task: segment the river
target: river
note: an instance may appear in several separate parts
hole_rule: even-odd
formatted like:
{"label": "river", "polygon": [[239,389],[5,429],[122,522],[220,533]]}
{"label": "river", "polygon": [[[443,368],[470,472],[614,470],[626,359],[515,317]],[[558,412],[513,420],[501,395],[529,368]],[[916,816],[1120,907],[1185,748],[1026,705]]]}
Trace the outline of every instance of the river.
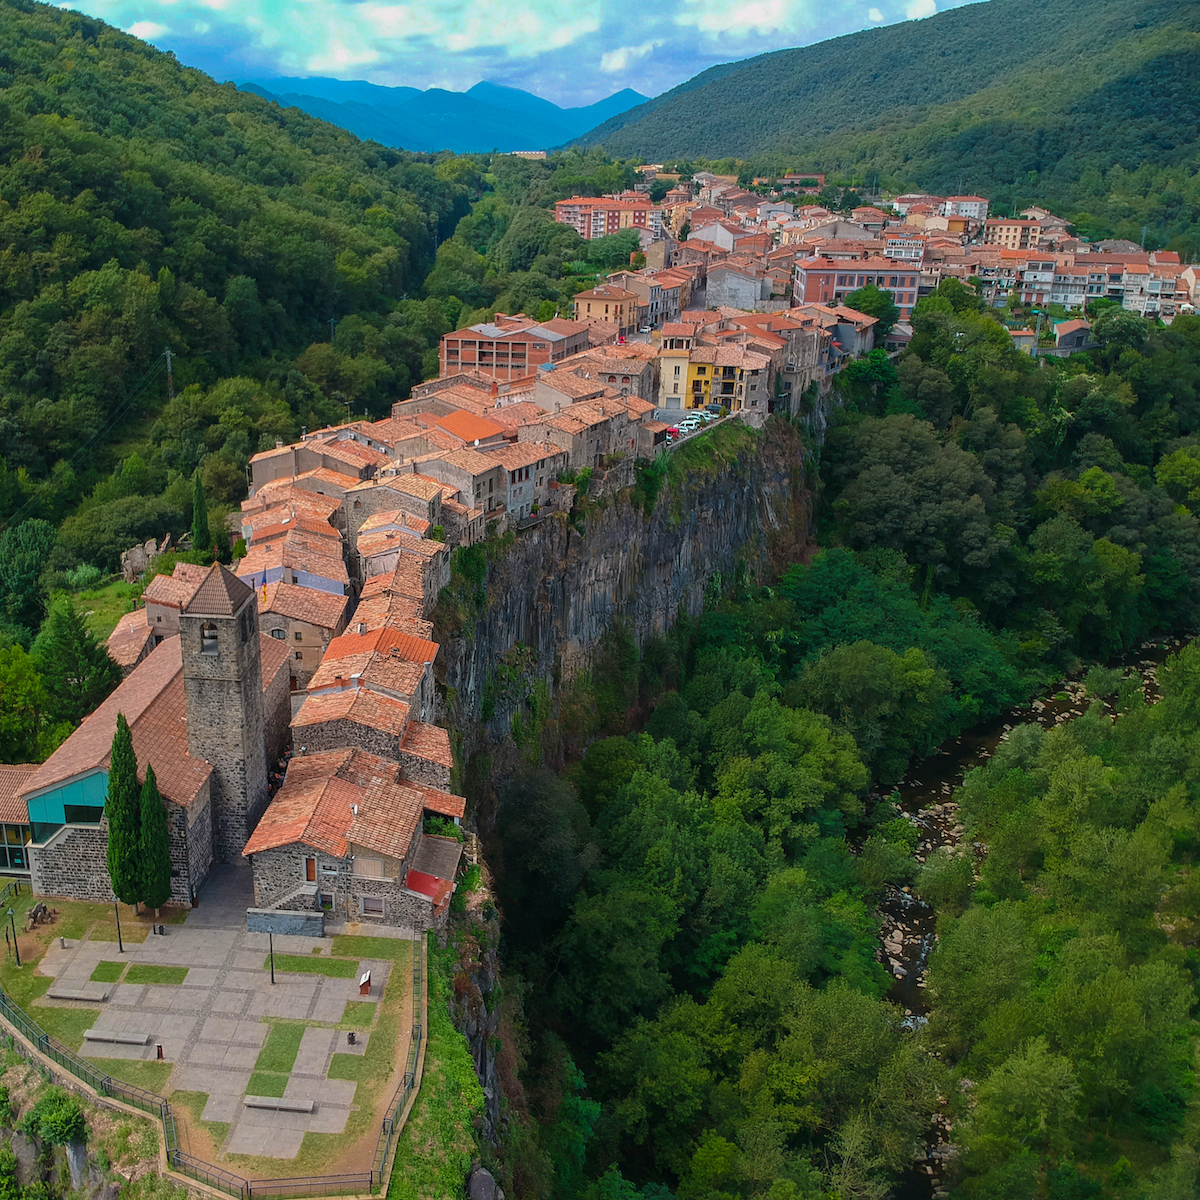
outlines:
{"label": "river", "polygon": [[[953,795],[968,771],[985,763],[1009,732],[1019,725],[1037,723],[1047,728],[1070,721],[1084,712],[1095,699],[1088,696],[1081,679],[1065,679],[1029,703],[946,742],[926,758],[914,763],[896,788],[902,813],[918,828],[920,839],[915,855],[920,863],[942,847],[957,848],[964,832]],[[905,1009],[905,1020],[914,1026],[923,1025],[928,1008],[924,995],[927,961],[936,941],[936,914],[909,889],[892,887],[879,906],[881,921],[880,960],[894,976],[888,998]],[[954,1155],[951,1127],[944,1117],[936,1117],[909,1176],[893,1191],[893,1200],[941,1200],[951,1194],[942,1188],[947,1166]],[[1148,701],[1157,700],[1156,672],[1160,662],[1187,642],[1173,638],[1146,642],[1128,654],[1106,665],[1139,674]],[[977,860],[986,851],[979,845],[975,849]]]}

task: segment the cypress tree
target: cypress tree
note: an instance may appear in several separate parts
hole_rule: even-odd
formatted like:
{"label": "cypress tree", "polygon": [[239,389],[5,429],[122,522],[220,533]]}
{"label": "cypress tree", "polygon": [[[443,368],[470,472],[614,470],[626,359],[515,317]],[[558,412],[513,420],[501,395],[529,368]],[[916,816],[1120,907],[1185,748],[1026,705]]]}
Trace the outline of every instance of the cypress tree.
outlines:
{"label": "cypress tree", "polygon": [[113,740],[108,776],[108,789],[105,807],[108,823],[108,868],[115,896],[124,903],[135,905],[140,898],[141,884],[139,833],[140,821],[140,806],[136,759],[129,727],[123,713],[118,713],[116,730]]}
{"label": "cypress tree", "polygon": [[148,763],[140,798],[140,862],[142,874],[141,900],[156,912],[169,899],[171,891],[171,866],[167,816],[164,803],[157,787],[153,766]]}
{"label": "cypress tree", "polygon": [[121,681],[121,671],[110,655],[105,644],[91,632],[70,598],[63,596],[56,599],[33,644],[31,655],[43,679],[48,696],[47,715],[52,722],[65,721],[75,726],[105,699]]}
{"label": "cypress tree", "polygon": [[209,526],[205,493],[199,469],[197,469],[194,478],[192,532],[193,550],[200,551],[208,551],[212,545],[212,538]]}

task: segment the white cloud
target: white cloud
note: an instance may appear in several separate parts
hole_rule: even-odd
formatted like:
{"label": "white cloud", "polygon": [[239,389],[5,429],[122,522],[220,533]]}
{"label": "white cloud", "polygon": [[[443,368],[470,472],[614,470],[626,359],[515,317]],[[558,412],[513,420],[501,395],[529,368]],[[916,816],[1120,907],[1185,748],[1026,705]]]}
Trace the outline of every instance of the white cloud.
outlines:
{"label": "white cloud", "polygon": [[616,73],[623,72],[631,63],[647,56],[663,42],[656,40],[649,40],[637,46],[620,47],[616,50],[607,52],[602,55],[600,64],[601,70],[607,73]]}
{"label": "white cloud", "polygon": [[878,23],[882,22],[884,19],[884,15],[880,9],[874,7],[868,10],[868,18],[871,22]]}
{"label": "white cloud", "polygon": [[732,3],[727,0],[686,0],[687,9],[676,17],[676,24],[690,26],[709,34],[761,34],[799,28],[806,24],[810,5],[809,0],[744,0]]}
{"label": "white cloud", "polygon": [[134,37],[144,40],[151,40],[167,32],[167,27],[151,21],[139,21],[129,26],[127,32]]}
{"label": "white cloud", "polygon": [[937,12],[936,0],[911,0],[906,9],[906,16],[909,20],[928,18]]}

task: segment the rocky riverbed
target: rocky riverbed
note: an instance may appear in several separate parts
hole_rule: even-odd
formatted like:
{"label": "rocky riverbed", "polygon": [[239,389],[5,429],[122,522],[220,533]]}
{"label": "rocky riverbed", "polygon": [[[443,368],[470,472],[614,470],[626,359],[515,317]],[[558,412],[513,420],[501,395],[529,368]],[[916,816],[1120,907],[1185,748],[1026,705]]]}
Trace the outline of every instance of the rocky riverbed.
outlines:
{"label": "rocky riverbed", "polygon": [[[959,850],[965,831],[954,796],[967,771],[985,763],[1015,727],[1035,722],[1049,729],[1080,716],[1094,702],[1081,679],[1064,679],[1044,694],[988,724],[943,744],[931,756],[913,764],[893,794],[903,815],[918,830],[919,838],[914,857],[920,863],[942,848]],[[880,905],[880,946],[877,956],[894,977],[888,997],[905,1008],[905,1022],[915,1029],[926,1023],[928,1007],[924,994],[927,961],[937,941],[935,912],[917,897],[910,886],[892,887]],[[934,1118],[924,1144],[917,1150],[912,1177],[895,1193],[895,1200],[944,1200],[951,1194],[942,1187],[955,1152],[950,1119],[940,1116]],[[1157,670],[1160,663],[1186,643],[1178,638],[1143,644],[1124,658],[1108,665],[1139,676],[1148,701],[1157,699]],[[970,848],[978,864],[987,848],[978,842]]]}

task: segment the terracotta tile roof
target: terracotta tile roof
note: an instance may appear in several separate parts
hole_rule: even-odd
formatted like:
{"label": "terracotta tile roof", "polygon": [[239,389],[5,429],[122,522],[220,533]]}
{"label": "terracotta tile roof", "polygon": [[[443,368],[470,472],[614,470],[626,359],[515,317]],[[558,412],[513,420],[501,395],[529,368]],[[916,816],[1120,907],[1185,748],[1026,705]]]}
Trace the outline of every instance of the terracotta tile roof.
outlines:
{"label": "terracotta tile roof", "polygon": [[267,585],[265,599],[260,599],[259,612],[265,614],[275,614],[304,622],[325,629],[336,629],[344,618],[349,601],[348,596],[278,581]]}
{"label": "terracotta tile roof", "polygon": [[386,626],[399,629],[423,640],[432,640],[433,626],[423,616],[423,604],[418,600],[405,596],[388,593],[382,593],[361,601],[354,612],[354,626],[365,625],[367,629],[381,628]]}
{"label": "terracotta tile roof", "polygon": [[407,661],[387,652],[365,651],[359,654],[345,655],[333,660],[327,654],[309,684],[309,693],[335,688],[358,686],[411,700],[419,691],[427,669],[426,664]]}
{"label": "terracotta tile roof", "polygon": [[196,797],[211,773],[211,767],[203,760],[190,757],[187,748],[181,650],[178,636],[165,639],[28,779],[22,794],[44,791],[84,773],[107,770],[118,712],[123,713],[130,726],[140,769],[148,761],[154,765],[160,791],[171,802],[185,807]]}
{"label": "terracotta tile roof", "polygon": [[131,668],[140,660],[147,645],[154,635],[153,629],[149,624],[144,610],[140,610],[121,617],[106,642],[109,655],[123,669]]}
{"label": "terracotta tile roof", "polygon": [[586,379],[569,371],[560,369],[556,371],[544,373],[541,383],[564,395],[579,399],[602,393],[604,384],[599,381]]}
{"label": "terracotta tile roof", "polygon": [[289,477],[267,482],[257,489],[256,496],[268,495],[277,503],[279,495],[293,488],[300,488],[320,494],[327,494],[326,489],[334,489],[343,493],[362,481],[355,475],[350,475],[327,468],[321,467]]}
{"label": "terracotta tile roof", "polygon": [[361,688],[339,692],[307,696],[291,724],[294,730],[339,720],[351,721],[396,737],[402,734],[409,720],[410,706],[405,702]]}
{"label": "terracotta tile roof", "polygon": [[515,471],[535,464],[543,459],[565,455],[565,451],[557,447],[535,442],[521,442],[517,443],[506,443],[501,446],[488,448],[486,453],[501,463],[507,471]]}
{"label": "terracotta tile roof", "polygon": [[465,442],[482,441],[503,435],[503,427],[487,418],[462,411],[455,411],[438,418],[437,425],[446,432]]}
{"label": "terracotta tile roof", "polygon": [[345,857],[350,846],[360,846],[403,861],[412,849],[428,799],[439,812],[455,806],[457,798],[409,783],[400,776],[398,764],[353,748],[298,757],[290,761],[287,777],[243,851],[247,855],[284,846],[302,844],[337,857]]}
{"label": "terracotta tile roof", "polygon": [[417,535],[424,535],[430,528],[430,522],[400,509],[379,512],[368,518],[359,528],[359,533],[371,532],[377,529],[400,528],[411,530]]}
{"label": "terracotta tile roof", "polygon": [[181,612],[190,615],[221,616],[225,617],[234,615],[253,595],[252,589],[220,563],[214,563],[200,584],[182,606]]}
{"label": "terracotta tile roof", "polygon": [[438,456],[441,461],[476,476],[484,474],[495,469],[497,464],[485,455],[472,449],[463,448],[459,450]]}
{"label": "terracotta tile roof", "polygon": [[242,524],[256,528],[258,524],[275,524],[294,511],[318,519],[327,520],[341,507],[338,500],[301,487],[291,487],[289,481],[282,488],[273,488],[264,495],[262,490],[242,502]]}
{"label": "terracotta tile roof", "polygon": [[415,638],[398,630],[383,628],[362,633],[348,631],[331,641],[325,655],[327,661],[343,656],[356,655],[369,651],[386,652],[401,660],[418,663],[433,663],[440,648],[438,643]]}
{"label": "terracotta tile roof", "polygon": [[413,529],[386,529],[359,534],[355,548],[363,559],[369,559],[396,549],[403,554],[417,555],[423,558],[435,558],[446,549],[445,544],[422,537]]}
{"label": "terracotta tile roof", "polygon": [[15,824],[29,824],[28,812],[21,795],[28,790],[28,782],[39,769],[39,764],[0,764],[0,822]]}
{"label": "terracotta tile roof", "polygon": [[335,437],[325,441],[307,443],[311,449],[319,446],[321,454],[361,469],[387,465],[390,461],[387,455],[352,439],[339,440]]}
{"label": "terracotta tile roof", "polygon": [[209,568],[195,564],[177,563],[171,576],[156,574],[143,592],[143,599],[170,608],[179,608],[192,596],[208,574]]}
{"label": "terracotta tile roof", "polygon": [[[419,758],[436,763],[448,769],[452,769],[454,764],[449,735],[448,731],[440,727],[418,721],[412,720],[405,731],[401,744],[401,750]],[[451,815],[463,815],[459,812]]]}
{"label": "terracotta tile roof", "polygon": [[338,544],[331,548],[331,553],[341,554],[341,533],[324,520],[314,517],[287,514],[276,524],[260,523],[257,529],[252,529],[251,536],[247,541],[259,544],[297,532],[307,535],[311,539],[327,539]]}
{"label": "terracotta tile roof", "polygon": [[510,436],[519,428],[542,421],[548,415],[547,410],[535,403],[528,401],[521,401],[490,410],[490,416],[504,427],[506,436]]}
{"label": "terracotta tile roof", "polygon": [[350,583],[343,560],[322,546],[313,546],[297,541],[294,534],[288,537],[251,545],[247,553],[237,566],[239,578],[254,586],[258,586],[264,572],[280,567],[298,570],[344,585]]}

